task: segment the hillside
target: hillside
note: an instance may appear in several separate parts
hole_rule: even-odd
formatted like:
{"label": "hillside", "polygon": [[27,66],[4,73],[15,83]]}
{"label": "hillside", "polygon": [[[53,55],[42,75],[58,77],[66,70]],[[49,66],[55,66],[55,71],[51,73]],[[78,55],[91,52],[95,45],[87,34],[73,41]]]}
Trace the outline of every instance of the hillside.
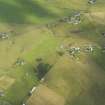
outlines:
{"label": "hillside", "polygon": [[24,0],[0,0],[0,105],[55,105],[92,105],[105,105],[105,68],[105,21],[105,0],[97,0],[92,3],[87,0]]}

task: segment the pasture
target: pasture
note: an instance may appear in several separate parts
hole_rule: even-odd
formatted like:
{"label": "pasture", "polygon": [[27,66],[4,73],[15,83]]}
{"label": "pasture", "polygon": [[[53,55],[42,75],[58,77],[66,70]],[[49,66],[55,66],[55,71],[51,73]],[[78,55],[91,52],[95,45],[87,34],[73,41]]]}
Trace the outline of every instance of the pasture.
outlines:
{"label": "pasture", "polygon": [[[25,103],[28,105],[78,105],[105,105],[105,100],[104,102],[105,94],[105,65],[104,48],[105,36],[101,34],[105,31],[104,25],[105,26],[104,18],[105,18],[105,0],[99,0],[94,4],[89,4],[87,0],[40,0],[0,0],[0,62],[0,105],[21,105]],[[70,19],[75,17],[76,13],[80,13],[80,23],[70,23]],[[30,96],[30,92],[34,86],[37,89]],[[6,38],[1,35],[6,35]]]}

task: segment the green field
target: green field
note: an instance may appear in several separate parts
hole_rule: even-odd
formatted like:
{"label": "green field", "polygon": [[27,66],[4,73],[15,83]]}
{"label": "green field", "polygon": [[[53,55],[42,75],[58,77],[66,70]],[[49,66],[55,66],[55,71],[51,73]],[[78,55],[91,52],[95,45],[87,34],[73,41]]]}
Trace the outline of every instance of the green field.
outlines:
{"label": "green field", "polygon": [[[105,55],[104,47],[105,45],[105,38],[102,34],[105,30],[105,0],[96,0],[96,4],[89,4],[87,0],[0,0],[0,36],[1,38],[1,33],[6,33],[9,37],[5,39],[0,38],[0,101],[0,105],[22,105],[24,102],[27,105],[88,105],[105,105]],[[81,21],[79,24],[73,24],[63,20],[62,19],[73,17],[75,13],[81,13],[80,17]],[[71,47],[75,47],[80,48],[80,52],[75,53],[73,54],[69,51]],[[93,51],[87,52],[83,51],[88,46],[93,46]],[[30,97],[29,93],[35,85],[37,88]],[[43,80],[39,80],[42,78]]]}

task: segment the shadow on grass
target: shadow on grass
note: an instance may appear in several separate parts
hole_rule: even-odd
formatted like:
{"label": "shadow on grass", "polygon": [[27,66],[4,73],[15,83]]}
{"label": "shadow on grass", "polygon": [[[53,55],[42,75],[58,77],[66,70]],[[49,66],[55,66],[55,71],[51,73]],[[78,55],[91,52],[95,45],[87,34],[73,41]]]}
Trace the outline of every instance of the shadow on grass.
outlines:
{"label": "shadow on grass", "polygon": [[71,98],[69,95],[66,101],[65,105],[104,105],[105,103],[105,99],[104,101],[105,95],[105,87],[103,86],[104,87],[100,86],[98,86],[100,85],[96,83],[96,85],[94,82],[93,84],[88,90],[84,91],[76,96],[71,100],[69,99]]}
{"label": "shadow on grass", "polygon": [[51,65],[47,63],[40,62],[37,66],[36,70],[37,72],[37,76],[39,80],[45,76],[48,71],[52,68],[52,65]]}
{"label": "shadow on grass", "polygon": [[10,23],[21,23],[21,24],[25,23],[29,23],[30,21],[28,18],[28,16],[36,19],[35,21],[45,18],[49,19],[57,17],[56,16],[56,14],[50,13],[52,12],[48,10],[40,5],[37,1],[27,0],[15,0],[16,4],[12,4],[7,2],[4,2],[3,0],[1,1],[0,2],[0,20],[1,22]]}

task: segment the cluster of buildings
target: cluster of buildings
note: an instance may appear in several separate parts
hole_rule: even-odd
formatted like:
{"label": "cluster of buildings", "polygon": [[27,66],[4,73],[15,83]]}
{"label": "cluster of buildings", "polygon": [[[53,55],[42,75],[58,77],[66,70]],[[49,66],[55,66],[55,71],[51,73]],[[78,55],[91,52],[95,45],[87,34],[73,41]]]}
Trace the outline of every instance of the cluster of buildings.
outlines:
{"label": "cluster of buildings", "polygon": [[96,0],[89,0],[88,3],[91,4],[95,4],[96,2]]}
{"label": "cluster of buildings", "polygon": [[0,32],[0,39],[8,39],[9,37],[8,33],[4,32]]}
{"label": "cluster of buildings", "polygon": [[61,51],[63,51],[69,53],[69,54],[74,56],[75,55],[81,53],[79,52],[88,53],[92,53],[95,49],[95,47],[94,46],[89,44],[90,45],[85,45],[81,47],[69,46],[71,47],[67,46],[69,47],[62,46],[64,45],[60,46]]}

